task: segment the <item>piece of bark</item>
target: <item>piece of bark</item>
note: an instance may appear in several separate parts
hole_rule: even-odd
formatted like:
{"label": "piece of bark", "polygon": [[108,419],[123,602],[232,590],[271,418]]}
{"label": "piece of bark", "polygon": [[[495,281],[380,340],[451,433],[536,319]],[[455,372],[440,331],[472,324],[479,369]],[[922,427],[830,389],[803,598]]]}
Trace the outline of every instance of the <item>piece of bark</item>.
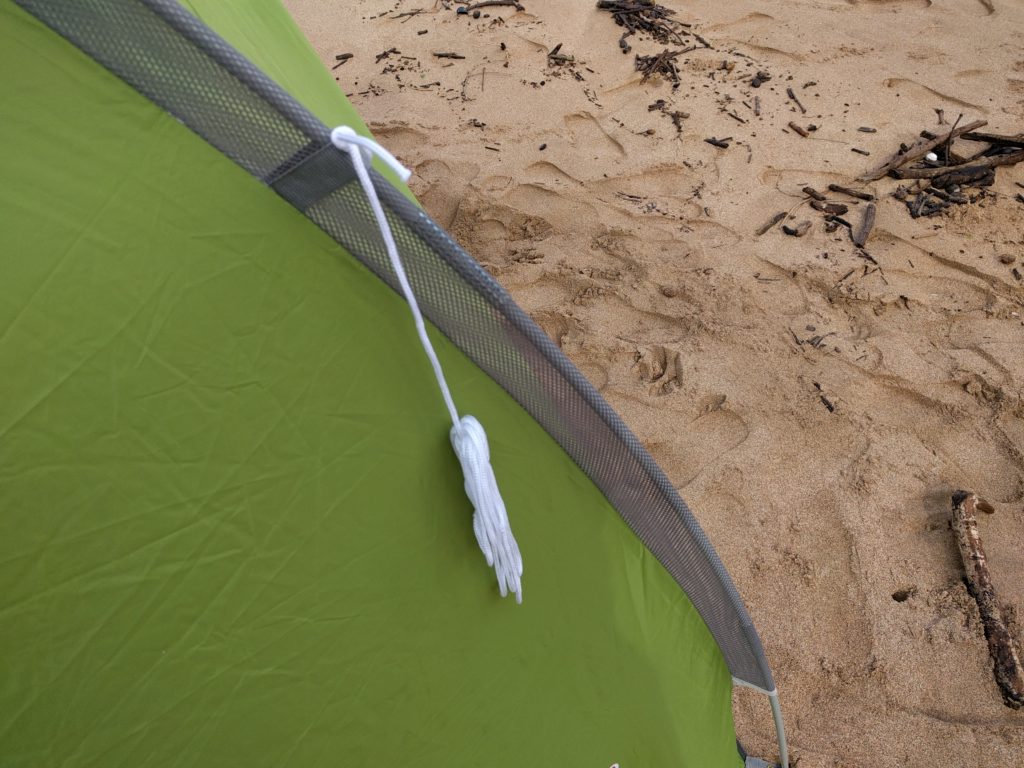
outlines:
{"label": "piece of bark", "polygon": [[980,500],[976,494],[958,490],[952,497],[952,525],[965,570],[968,587],[978,606],[993,665],[994,676],[1007,706],[1018,709],[1024,706],[1024,671],[1018,650],[1004,620],[991,578],[977,524],[976,513],[979,510],[991,513],[991,506]]}
{"label": "piece of bark", "polygon": [[898,179],[931,178],[957,171],[964,171],[977,168],[990,168],[1013,165],[1024,161],[1024,150],[1001,155],[983,157],[969,161],[966,165],[913,169],[893,169],[893,173]]}
{"label": "piece of bark", "polygon": [[805,220],[793,227],[784,224],[782,228],[785,234],[795,237],[802,237],[811,229],[811,223],[809,220]]}
{"label": "piece of bark", "polygon": [[810,186],[806,186],[801,189],[805,194],[817,201],[825,201],[827,197]]}
{"label": "piece of bark", "polygon": [[836,184],[829,183],[828,188],[831,191],[848,195],[855,198],[870,202],[875,200],[875,196],[871,193],[853,189]]}
{"label": "piece of bark", "polygon": [[858,227],[852,236],[853,241],[858,247],[863,248],[867,242],[869,238],[875,222],[876,207],[874,203],[869,203],[864,209],[861,221]]}
{"label": "piece of bark", "polygon": [[782,221],[786,216],[786,212],[783,211],[776,214],[770,219],[758,228],[755,233],[758,236],[762,235]]}
{"label": "piece of bark", "polygon": [[987,124],[987,121],[979,120],[957,128],[941,136],[915,143],[904,152],[896,154],[883,164],[859,177],[858,180],[862,182],[874,181],[882,178],[892,171],[909,162],[919,159],[935,148],[965,133],[974,131]]}

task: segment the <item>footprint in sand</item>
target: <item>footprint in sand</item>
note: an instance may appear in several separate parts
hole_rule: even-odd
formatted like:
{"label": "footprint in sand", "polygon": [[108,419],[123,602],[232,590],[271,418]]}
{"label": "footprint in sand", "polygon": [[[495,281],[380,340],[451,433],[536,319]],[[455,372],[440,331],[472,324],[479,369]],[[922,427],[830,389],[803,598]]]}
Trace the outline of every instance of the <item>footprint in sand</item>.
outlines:
{"label": "footprint in sand", "polygon": [[902,92],[909,91],[918,91],[919,98],[927,100],[929,96],[938,98],[960,107],[975,110],[987,115],[990,111],[984,107],[962,99],[941,92],[912,79],[902,78],[889,78],[883,81],[884,86],[891,89],[898,88]]}
{"label": "footprint in sand", "polygon": [[610,145],[619,154],[623,156],[627,154],[622,144],[612,136],[590,112],[585,111],[566,115],[563,119],[566,127],[571,137],[574,147],[581,149],[585,147],[593,147],[599,144]]}
{"label": "footprint in sand", "polygon": [[654,346],[637,351],[634,367],[639,377],[640,381],[649,386],[650,394],[661,396],[670,394],[678,389],[682,383],[681,356],[679,351],[670,349],[660,345]]}
{"label": "footprint in sand", "polygon": [[713,395],[707,399],[700,415],[677,430],[671,441],[653,442],[648,446],[653,456],[662,465],[679,488],[685,488],[708,468],[717,465],[722,458],[740,446],[749,438],[750,430],[747,421],[726,406],[725,395]]}

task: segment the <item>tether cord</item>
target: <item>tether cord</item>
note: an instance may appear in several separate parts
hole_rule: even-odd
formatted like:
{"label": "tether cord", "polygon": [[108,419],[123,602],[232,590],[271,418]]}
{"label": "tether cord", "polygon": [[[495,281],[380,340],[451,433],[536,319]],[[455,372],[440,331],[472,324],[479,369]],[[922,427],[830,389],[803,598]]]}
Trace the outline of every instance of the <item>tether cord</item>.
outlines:
{"label": "tether cord", "polygon": [[413,316],[421,345],[430,362],[452,421],[450,439],[463,470],[466,492],[474,508],[473,527],[479,545],[489,565],[495,569],[501,596],[514,592],[518,603],[522,602],[522,558],[511,528],[490,462],[489,447],[483,427],[472,415],[466,415],[460,418],[435,351],[427,333],[424,319],[400,258],[392,231],[367,168],[373,154],[383,161],[405,182],[412,173],[399,163],[388,151],[371,139],[360,135],[347,125],[333,129],[331,136],[332,143],[350,156],[358,179],[365,193],[375,217],[391,264]]}

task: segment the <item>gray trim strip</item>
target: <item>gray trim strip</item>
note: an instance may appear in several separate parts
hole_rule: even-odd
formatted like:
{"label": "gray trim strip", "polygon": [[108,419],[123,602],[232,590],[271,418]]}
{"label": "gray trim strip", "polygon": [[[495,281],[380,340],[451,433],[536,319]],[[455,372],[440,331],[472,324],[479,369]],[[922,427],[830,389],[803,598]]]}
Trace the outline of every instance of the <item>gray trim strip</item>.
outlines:
{"label": "gray trim strip", "polygon": [[[84,0],[70,4],[65,0],[14,0],[26,9],[263,181],[267,182],[393,287],[393,279],[360,254],[375,247],[352,223],[353,231],[343,236],[334,230],[322,204],[345,191],[346,169],[322,151],[329,142],[329,129],[299,103],[204,24],[172,0]],[[498,312],[493,322],[528,341],[537,355],[571,385],[576,395],[626,450],[620,463],[606,461],[604,455],[588,454],[587,435],[558,434],[482,359],[458,342],[466,316],[444,317],[436,313],[427,316],[541,422],[598,486],[650,550],[657,556],[688,594],[715,637],[734,677],[766,691],[776,688],[759,638],[731,579],[694,517],[660,468],[628,428],[581,373],[499,285],[434,222],[378,173],[372,172],[381,198],[396,222],[430,248],[464,283]],[[201,64],[211,60],[243,89],[234,105],[252,112],[211,113],[231,97],[219,93],[204,101],[189,89],[158,74],[173,70],[180,53]],[[134,31],[123,19],[132,14],[135,25],[145,22],[143,7],[192,47],[185,52],[179,40],[161,38],[169,50],[139,52],[117,47],[117,30]],[[662,523],[657,510],[627,509],[631,501],[642,507],[646,487],[656,488],[660,502],[673,509],[687,536],[681,538],[678,531],[650,532]],[[643,473],[616,484],[606,475],[601,482],[587,466],[612,466],[628,475],[631,460]],[[223,128],[246,117],[253,117],[243,138]],[[138,56],[164,57],[162,69],[138,65]],[[686,544],[697,548],[686,568],[677,560]],[[580,403],[558,403],[565,408],[564,420],[570,422]],[[724,594],[728,607],[712,596],[716,585]],[[254,143],[253,137],[266,136],[266,143]],[[193,72],[178,72],[179,79],[187,79]]]}
{"label": "gray trim strip", "polygon": [[303,212],[336,190],[344,186],[356,178],[352,162],[346,154],[337,150],[332,143],[309,152],[307,149],[301,150],[299,155],[288,160],[283,168],[267,176],[266,183],[298,209]]}

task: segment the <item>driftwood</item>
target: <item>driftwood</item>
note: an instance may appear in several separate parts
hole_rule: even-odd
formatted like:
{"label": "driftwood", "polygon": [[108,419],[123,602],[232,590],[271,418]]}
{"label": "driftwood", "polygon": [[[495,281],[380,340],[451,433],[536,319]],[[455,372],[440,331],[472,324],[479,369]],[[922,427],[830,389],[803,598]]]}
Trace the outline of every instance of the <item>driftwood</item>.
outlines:
{"label": "driftwood", "polygon": [[1004,621],[991,579],[977,524],[976,511],[981,510],[991,513],[992,507],[972,493],[958,490],[952,497],[952,524],[966,574],[968,587],[978,606],[993,663],[994,676],[1007,706],[1016,709],[1024,707],[1024,669],[1013,638]]}
{"label": "driftwood", "polygon": [[[626,30],[620,38],[619,45],[624,54],[630,52],[631,48],[626,39],[639,31],[649,34],[655,41],[665,44],[673,43],[682,44],[684,35],[694,35],[689,30],[690,25],[673,18],[676,12],[650,0],[598,0],[597,8],[611,13],[615,22]],[[695,36],[706,47],[710,47],[699,36]]]}
{"label": "driftwood", "polygon": [[859,199],[870,202],[875,200],[875,196],[871,193],[859,190],[852,189],[847,187],[832,183],[830,183],[827,188],[831,191],[847,195]]}
{"label": "driftwood", "polygon": [[988,143],[994,147],[1024,147],[1024,134],[1019,134],[1015,136],[976,132],[964,133],[961,138],[972,141]]}
{"label": "driftwood", "polygon": [[899,179],[915,179],[932,178],[955,172],[966,172],[975,169],[991,168],[1016,164],[1024,161],[1024,150],[1001,155],[982,157],[970,161],[965,165],[915,169],[893,169],[892,173]]}
{"label": "driftwood", "polygon": [[697,46],[693,46],[685,49],[675,50],[666,49],[655,55],[635,55],[635,70],[642,73],[641,83],[646,83],[653,75],[661,75],[671,82],[677,88],[681,81],[675,59],[679,56],[696,50]]}
{"label": "driftwood", "polygon": [[876,212],[876,207],[874,203],[870,203],[865,207],[861,221],[857,229],[853,232],[852,237],[853,241],[859,248],[863,248],[867,242],[869,238],[874,225]]}
{"label": "driftwood", "polygon": [[786,218],[786,212],[782,211],[777,213],[757,229],[755,233],[758,236],[765,234],[769,230],[776,226],[780,222]]}
{"label": "driftwood", "polygon": [[788,127],[804,138],[809,137],[809,132],[805,129],[791,120],[788,124]]}
{"label": "driftwood", "polygon": [[956,187],[969,185],[978,187],[991,186],[995,180],[995,169],[969,165],[959,169],[955,168],[949,172],[931,178],[931,185],[936,188],[950,190]]}
{"label": "driftwood", "polygon": [[802,114],[806,114],[806,110],[795,94],[791,87],[787,87],[786,91],[788,96],[797,106],[800,110]]}
{"label": "driftwood", "polygon": [[859,177],[857,181],[866,182],[880,179],[901,166],[925,156],[929,152],[939,146],[965,133],[977,130],[987,124],[987,121],[979,120],[953,130],[947,134],[919,142],[910,147],[904,152],[898,153],[883,164]]}
{"label": "driftwood", "polygon": [[495,7],[504,6],[513,7],[518,11],[525,11],[524,6],[516,0],[482,0],[481,2],[477,2],[459,9],[459,13],[466,13],[487,7]]}

